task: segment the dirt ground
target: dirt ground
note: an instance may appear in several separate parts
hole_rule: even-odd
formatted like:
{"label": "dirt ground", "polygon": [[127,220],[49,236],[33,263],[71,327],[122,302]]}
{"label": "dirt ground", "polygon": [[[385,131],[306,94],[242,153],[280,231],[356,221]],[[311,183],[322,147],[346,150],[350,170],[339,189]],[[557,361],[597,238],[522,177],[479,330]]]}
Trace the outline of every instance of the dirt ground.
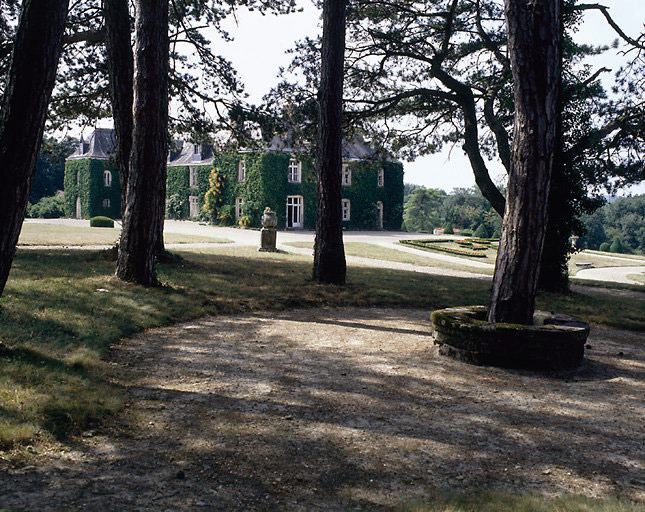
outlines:
{"label": "dirt ground", "polygon": [[593,327],[585,366],[573,375],[547,375],[466,365],[440,356],[430,337],[428,311],[348,308],[216,317],[151,331],[123,341],[115,348],[110,362],[115,382],[125,387],[129,405],[126,423],[95,430],[25,466],[0,466],[0,506],[14,510],[85,510],[98,511],[181,510],[385,510],[436,487],[469,488],[489,485],[552,494],[568,492],[597,496],[618,495],[645,500],[644,456],[645,394],[643,334]]}

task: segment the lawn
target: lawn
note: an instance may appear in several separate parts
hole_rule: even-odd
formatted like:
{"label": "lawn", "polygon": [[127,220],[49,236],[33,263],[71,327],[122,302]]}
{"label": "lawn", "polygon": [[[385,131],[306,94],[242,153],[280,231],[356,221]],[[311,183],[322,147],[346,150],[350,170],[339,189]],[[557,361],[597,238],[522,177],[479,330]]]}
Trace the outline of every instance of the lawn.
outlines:
{"label": "lawn", "polygon": [[[121,282],[113,277],[114,263],[100,253],[87,251],[18,251],[9,281],[0,305],[0,443],[5,451],[23,443],[42,443],[80,431],[110,415],[118,413],[123,406],[121,391],[105,381],[103,357],[111,344],[124,336],[146,329],[212,314],[301,307],[383,305],[432,309],[463,304],[487,303],[490,284],[484,281],[349,265],[347,287],[320,285],[311,281],[311,257],[280,253],[258,253],[255,247],[212,246],[206,249],[176,251],[182,258],[172,263],[160,265],[159,275],[166,286],[150,289]],[[566,295],[542,294],[537,307],[577,315],[591,322],[637,330],[645,329],[644,301],[596,294],[572,293]]]}
{"label": "lawn", "polygon": [[[467,263],[473,259],[464,258],[464,264],[453,263],[433,257],[435,253],[429,251],[417,254],[386,247],[380,245],[361,242],[346,242],[344,245],[346,255],[381,260],[427,266],[475,272],[476,273],[493,275],[493,267],[489,269],[471,266]],[[284,245],[302,248],[308,248],[313,250],[313,243],[309,242],[288,242]]]}
{"label": "lawn", "polygon": [[[36,223],[24,223],[22,229],[18,244],[22,246],[53,246],[57,245],[72,246],[105,245],[112,245],[118,240],[121,231],[120,227],[110,228],[94,228],[82,226],[76,226]],[[230,243],[230,240],[205,236],[171,233],[165,233],[165,243],[172,244],[195,243]]]}
{"label": "lawn", "polygon": [[569,269],[570,275],[575,275],[578,271],[582,270],[582,267],[577,266],[576,263],[591,263],[593,268],[635,266],[639,264],[633,260],[640,260],[642,265],[645,265],[645,259],[636,255],[617,255],[606,253],[600,253],[593,251],[582,251],[573,255],[572,256],[569,263]]}
{"label": "lawn", "polygon": [[643,506],[626,500],[616,499],[595,499],[582,496],[563,496],[556,498],[549,498],[527,494],[523,495],[496,490],[484,490],[477,492],[438,492],[432,497],[405,504],[396,509],[399,512],[640,512],[644,510]]}

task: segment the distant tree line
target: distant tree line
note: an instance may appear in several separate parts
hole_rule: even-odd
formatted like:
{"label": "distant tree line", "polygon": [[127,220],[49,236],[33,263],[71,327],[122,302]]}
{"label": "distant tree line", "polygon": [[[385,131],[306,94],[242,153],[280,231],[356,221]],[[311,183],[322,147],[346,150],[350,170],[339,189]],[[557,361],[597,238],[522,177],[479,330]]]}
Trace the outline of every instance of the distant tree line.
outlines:
{"label": "distant tree line", "polygon": [[578,247],[604,251],[645,254],[645,194],[628,197],[621,197],[605,205],[591,214],[584,216],[582,220],[586,229],[586,235],[581,238],[578,243]]}
{"label": "distant tree line", "polygon": [[442,190],[423,187],[406,183],[404,199],[404,229],[408,231],[423,232],[431,232],[436,228],[444,228],[448,233],[455,229],[461,229],[463,234],[484,237],[500,237],[501,219],[489,202],[477,187],[465,188],[456,188],[449,194]]}

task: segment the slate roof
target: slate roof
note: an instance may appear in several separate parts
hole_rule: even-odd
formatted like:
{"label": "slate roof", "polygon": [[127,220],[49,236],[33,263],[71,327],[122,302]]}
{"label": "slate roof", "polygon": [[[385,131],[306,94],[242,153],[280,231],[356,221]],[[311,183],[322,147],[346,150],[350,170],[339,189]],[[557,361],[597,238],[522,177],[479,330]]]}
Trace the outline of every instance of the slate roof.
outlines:
{"label": "slate roof", "polygon": [[82,137],[75,152],[67,158],[70,159],[86,159],[90,158],[99,159],[108,159],[114,155],[115,141],[113,129],[100,128],[96,128],[87,141],[84,141]]}
{"label": "slate roof", "polygon": [[[87,141],[81,139],[76,150],[68,159],[107,159],[113,157],[115,152],[115,140],[113,128],[96,128]],[[200,144],[198,154],[194,150],[194,143],[187,141],[175,140],[171,142],[167,161],[169,166],[210,165],[213,163],[213,144]],[[378,152],[367,144],[363,139],[356,138],[350,142],[344,141],[342,152],[343,160],[361,160],[374,158]],[[270,142],[266,150],[274,152],[296,153],[303,152],[305,148],[294,148],[285,136],[275,135]]]}

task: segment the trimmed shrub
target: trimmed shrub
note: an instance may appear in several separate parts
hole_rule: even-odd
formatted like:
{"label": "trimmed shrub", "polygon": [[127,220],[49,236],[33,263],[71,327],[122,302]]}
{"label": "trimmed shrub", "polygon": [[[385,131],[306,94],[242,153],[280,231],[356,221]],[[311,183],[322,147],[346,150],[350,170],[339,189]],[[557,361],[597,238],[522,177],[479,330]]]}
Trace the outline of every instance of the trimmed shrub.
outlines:
{"label": "trimmed shrub", "polygon": [[624,252],[624,248],[621,242],[617,237],[612,243],[610,247],[610,252],[613,253],[622,253]]}
{"label": "trimmed shrub", "polygon": [[168,218],[176,220],[180,220],[182,217],[184,206],[184,202],[179,194],[173,194],[168,197],[166,204],[166,214]]}
{"label": "trimmed shrub", "polygon": [[65,216],[65,202],[63,194],[58,194],[55,196],[41,198],[35,205],[28,205],[27,213],[27,217],[32,218],[60,218]]}
{"label": "trimmed shrub", "polygon": [[444,227],[444,234],[454,234],[454,231],[451,223],[447,223]]}
{"label": "trimmed shrub", "polygon": [[490,236],[484,224],[482,222],[477,228],[474,233],[474,237],[484,239],[488,239]]}
{"label": "trimmed shrub", "polygon": [[610,245],[608,242],[604,242],[600,244],[599,250],[603,252],[610,252]]}
{"label": "trimmed shrub", "polygon": [[473,235],[473,231],[470,229],[463,229],[460,234],[463,236],[471,236]]}
{"label": "trimmed shrub", "polygon": [[100,216],[96,216],[98,217],[92,217],[90,220],[90,227],[106,227],[113,228],[114,226],[114,221],[108,217]]}

